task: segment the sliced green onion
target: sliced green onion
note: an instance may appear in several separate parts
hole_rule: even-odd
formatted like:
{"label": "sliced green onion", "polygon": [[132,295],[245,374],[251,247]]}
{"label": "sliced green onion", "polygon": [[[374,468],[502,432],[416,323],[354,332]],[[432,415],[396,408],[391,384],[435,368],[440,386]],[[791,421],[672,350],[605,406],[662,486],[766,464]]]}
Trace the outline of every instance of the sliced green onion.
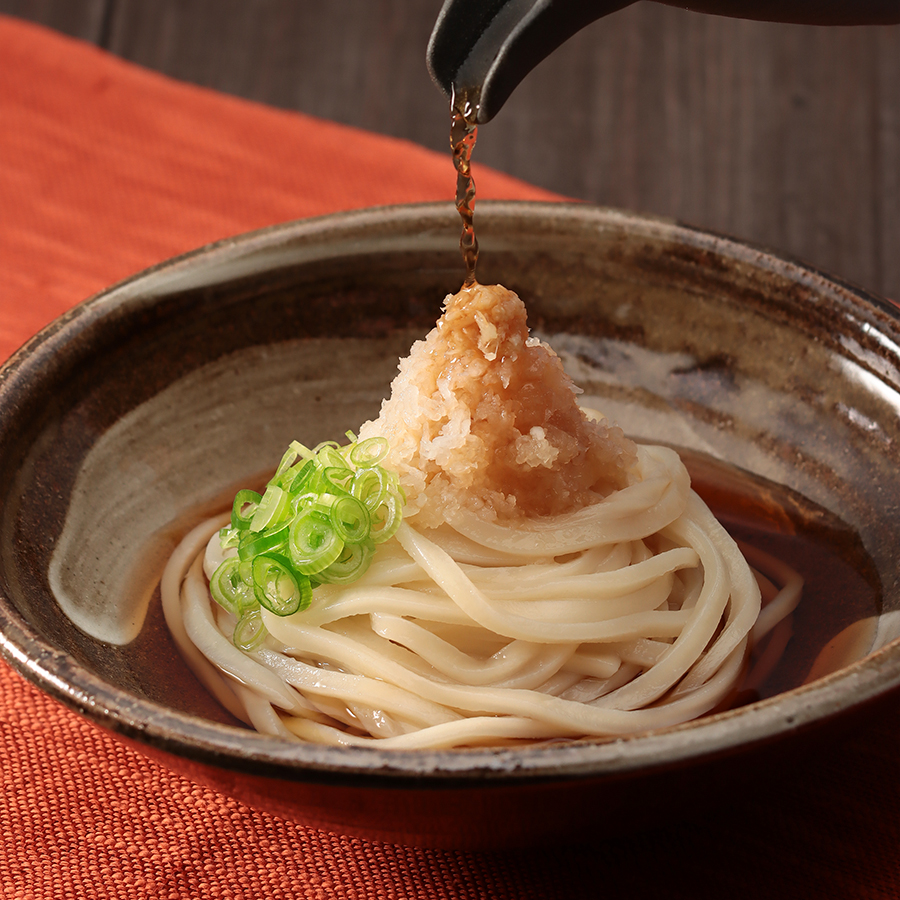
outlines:
{"label": "sliced green onion", "polygon": [[387,492],[387,482],[384,476],[384,470],[378,467],[360,469],[355,473],[350,490],[351,495],[360,500],[370,512],[375,509],[382,503]]}
{"label": "sliced green onion", "polygon": [[248,586],[252,587],[252,560],[239,560],[239,573],[240,577]]}
{"label": "sliced green onion", "polygon": [[253,562],[254,593],[260,604],[275,614],[281,616],[286,616],[308,607],[311,601],[312,591],[309,578],[293,571],[289,560],[278,555],[265,553],[256,557]]}
{"label": "sliced green onion", "polygon": [[381,462],[387,454],[389,449],[388,441],[383,437],[375,436],[351,445],[349,457],[351,463],[358,468],[366,468],[374,466]]}
{"label": "sliced green onion", "polygon": [[346,466],[328,466],[321,470],[321,477],[323,487],[332,492],[349,493],[350,486],[354,475],[354,471]]}
{"label": "sliced green onion", "polygon": [[315,575],[316,579],[322,583],[349,584],[359,579],[368,569],[374,555],[374,545],[368,541],[364,543],[346,545],[338,559],[325,569]]}
{"label": "sliced green onion", "polygon": [[306,493],[298,495],[292,499],[291,506],[294,520],[307,514],[317,508],[319,499],[321,495],[314,492],[306,492]]}
{"label": "sliced green onion", "polygon": [[241,561],[252,561],[257,555],[286,547],[289,537],[289,527],[287,523],[262,533],[243,532],[238,549],[238,556]]}
{"label": "sliced green onion", "polygon": [[238,529],[230,526],[226,526],[219,530],[219,539],[221,548],[225,550],[237,547],[242,532]]}
{"label": "sliced green onion", "polygon": [[292,444],[284,454],[277,468],[272,481],[275,481],[292,467],[301,455],[299,446],[296,447]]}
{"label": "sliced green onion", "polygon": [[313,575],[323,570],[338,558],[343,548],[343,542],[339,537],[329,518],[317,511],[313,511],[300,518],[296,519],[290,528],[289,549],[291,562],[300,574]]}
{"label": "sliced green onion", "polygon": [[386,440],[378,436],[359,442],[351,431],[346,434],[351,443],[343,448],[334,442],[324,442],[311,449],[294,440],[281,460],[263,495],[250,490],[239,491],[233,503],[231,525],[219,531],[221,547],[238,551],[219,566],[209,582],[213,598],[238,619],[232,640],[241,650],[252,650],[261,645],[267,633],[262,619],[261,607],[278,615],[290,615],[311,605],[313,588],[320,583],[348,584],[361,577],[370,565],[377,544],[390,538],[399,527],[404,499],[397,475],[379,465],[390,449]]}
{"label": "sliced green onion", "polygon": [[317,445],[313,451],[318,465],[322,467],[330,465],[345,465],[344,459],[340,451],[340,445],[334,441],[326,441]]}
{"label": "sliced green onion", "polygon": [[290,468],[280,476],[279,484],[284,490],[288,491],[291,495],[295,495],[303,491],[316,471],[315,461],[307,459]]}
{"label": "sliced green onion", "polygon": [[297,477],[306,467],[315,465],[311,460],[302,458],[296,448],[292,447],[284,454],[274,476],[268,484],[278,486],[287,491],[290,490]]}
{"label": "sliced green onion", "polygon": [[401,501],[396,494],[388,493],[382,502],[372,514],[372,526],[370,536],[375,543],[382,543],[394,535],[399,527],[402,519]]}
{"label": "sliced green onion", "polygon": [[239,617],[247,610],[255,606],[255,599],[252,587],[241,578],[239,560],[235,557],[229,557],[220,564],[215,571],[210,581],[210,592],[216,602],[229,612]]}
{"label": "sliced green onion", "polygon": [[324,491],[314,495],[310,508],[327,516],[332,508],[339,498],[340,495]]}
{"label": "sliced green onion", "polygon": [[264,641],[267,633],[259,607],[258,606],[241,616],[235,627],[232,640],[236,647],[245,652],[249,652],[258,648]]}
{"label": "sliced green onion", "polygon": [[329,518],[338,536],[343,542],[357,544],[368,538],[371,528],[371,518],[369,512],[363,503],[356,498],[348,495],[343,497],[336,498],[329,512]]}
{"label": "sliced green onion", "polygon": [[331,467],[341,469],[350,469],[352,475],[352,469],[340,447],[336,444],[332,443],[325,443],[317,449],[316,463],[320,470],[323,471]]}
{"label": "sliced green onion", "polygon": [[276,485],[270,484],[266,489],[250,522],[249,528],[251,532],[260,532],[270,526],[274,526],[282,523],[290,512],[290,495]]}
{"label": "sliced green onion", "polygon": [[245,489],[237,492],[233,503],[231,521],[232,527],[236,529],[245,529],[249,528],[251,519],[255,513],[261,500],[261,495],[254,491]]}

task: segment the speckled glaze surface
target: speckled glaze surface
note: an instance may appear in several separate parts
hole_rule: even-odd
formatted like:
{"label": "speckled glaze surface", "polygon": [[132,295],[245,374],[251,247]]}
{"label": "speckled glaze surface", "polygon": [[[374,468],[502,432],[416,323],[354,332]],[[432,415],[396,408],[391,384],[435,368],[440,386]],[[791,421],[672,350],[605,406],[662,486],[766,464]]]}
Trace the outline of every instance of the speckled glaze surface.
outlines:
{"label": "speckled glaze surface", "polygon": [[[538,748],[405,753],[306,746],[255,735],[229,721],[191,678],[168,639],[153,589],[162,561],[186,528],[273,465],[291,438],[312,442],[337,437],[376,413],[403,352],[434,323],[444,296],[459,287],[458,223],[448,203],[366,210],[280,226],[213,245],[139,275],[73,309],[18,352],[0,372],[0,643],[5,658],[40,687],[136,747],[191,778],[300,822],[360,835],[431,845],[497,846],[565,837],[581,829],[602,833],[611,818],[637,827],[651,799],[661,794],[696,805],[759,770],[801,755],[817,740],[894,700],[900,681],[900,514],[900,319],[893,305],[763,250],[664,221],[581,205],[482,203],[478,211],[482,282],[503,282],[524,297],[533,328],[557,348],[591,405],[600,406],[633,434],[724,460],[790,491],[856,530],[883,595],[870,655],[821,679],[758,702],[670,730],[616,741],[563,744]],[[92,618],[116,609],[123,596],[147,614],[118,621],[114,643],[90,638]]]}

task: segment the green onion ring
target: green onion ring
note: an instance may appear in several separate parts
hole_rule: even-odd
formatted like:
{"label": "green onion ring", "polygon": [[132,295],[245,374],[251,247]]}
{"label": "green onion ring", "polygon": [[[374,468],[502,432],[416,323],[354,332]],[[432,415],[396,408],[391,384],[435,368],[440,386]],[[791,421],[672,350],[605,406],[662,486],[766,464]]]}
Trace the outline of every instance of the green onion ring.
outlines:
{"label": "green onion ring", "polygon": [[305,575],[313,575],[323,570],[339,557],[343,548],[343,542],[337,534],[329,519],[316,510],[296,520],[291,526],[288,546],[291,560],[296,570]]}
{"label": "green onion ring", "polygon": [[330,520],[338,536],[346,543],[358,544],[367,538],[371,530],[371,517],[367,508],[361,501],[354,497],[348,496],[340,497],[332,504],[329,515]]}
{"label": "green onion ring", "polygon": [[381,462],[386,456],[389,450],[389,443],[384,437],[374,436],[351,446],[349,456],[350,462],[358,468],[366,468],[374,466]]}
{"label": "green onion ring", "polygon": [[261,532],[268,528],[282,523],[290,512],[290,495],[277,485],[269,484],[250,522],[250,532]]}
{"label": "green onion ring", "polygon": [[229,557],[218,566],[210,580],[210,592],[214,600],[227,611],[239,618],[245,611],[256,605],[252,587],[241,578],[239,562],[236,557]]}
{"label": "green onion ring", "polygon": [[364,504],[370,512],[378,507],[383,501],[388,489],[383,468],[366,468],[357,471],[351,484],[350,493]]}
{"label": "green onion ring", "polygon": [[368,541],[362,543],[350,544],[345,545],[340,557],[328,567],[315,575],[316,579],[323,583],[344,584],[352,583],[361,577],[369,567],[374,556],[374,544]]}
{"label": "green onion ring", "polygon": [[253,562],[254,593],[260,604],[278,616],[286,616],[308,607],[311,601],[312,591],[309,578],[299,573],[294,572],[288,559],[276,554],[264,553],[257,556]]}
{"label": "green onion ring", "polygon": [[282,475],[280,483],[281,487],[292,495],[296,495],[305,489],[316,470],[315,461],[307,459],[288,470]]}
{"label": "green onion ring", "polygon": [[241,561],[252,561],[254,557],[262,553],[279,549],[286,547],[289,537],[289,524],[284,524],[271,530],[260,533],[244,532],[238,547],[238,556]]}
{"label": "green onion ring", "polygon": [[262,498],[260,494],[251,490],[244,489],[237,492],[232,507],[231,526],[236,529],[245,529],[249,528],[251,518],[255,513]]}
{"label": "green onion ring", "polygon": [[382,502],[372,515],[372,529],[370,535],[372,540],[376,543],[382,543],[394,535],[399,527],[402,518],[400,498],[395,494],[389,492]]}
{"label": "green onion ring", "polygon": [[232,639],[235,646],[245,652],[250,652],[258,648],[264,641],[267,633],[259,607],[257,606],[243,615],[238,621],[234,630]]}
{"label": "green onion ring", "polygon": [[352,481],[354,474],[353,470],[344,466],[327,466],[322,470],[321,475],[323,486],[327,487],[330,491],[336,491],[342,493],[349,493],[349,486]]}
{"label": "green onion ring", "polygon": [[219,530],[219,539],[221,548],[225,550],[237,547],[241,534],[241,530],[230,526],[226,526]]}

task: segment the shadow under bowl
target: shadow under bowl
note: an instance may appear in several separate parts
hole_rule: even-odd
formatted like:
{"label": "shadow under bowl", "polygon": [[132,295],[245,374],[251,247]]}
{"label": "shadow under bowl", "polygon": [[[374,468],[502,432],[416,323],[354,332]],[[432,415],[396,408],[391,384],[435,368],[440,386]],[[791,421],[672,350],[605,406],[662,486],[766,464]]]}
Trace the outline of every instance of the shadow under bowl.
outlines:
{"label": "shadow under bowl", "polygon": [[[461,282],[457,222],[449,204],[426,204],[359,211],[287,224],[218,243],[146,271],[76,307],[25,345],[0,371],[0,648],[8,661],[40,688],[180,774],[295,821],[360,836],[427,845],[485,847],[532,843],[604,831],[606,821],[637,828],[655,796],[696,808],[722,788],[785,759],[894,698],[900,679],[900,553],[900,319],[893,305],[762,249],[666,221],[582,205],[486,202],[479,205],[480,281],[504,283],[525,299],[532,329],[556,348],[586,397],[638,438],[684,447],[698,487],[729,514],[729,480],[736,475],[752,497],[754,533],[794,536],[799,529],[819,536],[841,570],[807,573],[822,582],[801,604],[788,674],[763,699],[674,728],[617,740],[572,742],[538,747],[407,752],[310,746],[257,735],[229,720],[192,677],[171,642],[162,619],[156,582],[166,558],[184,532],[274,465],[289,442],[336,439],[378,413],[401,355],[434,325],[443,298]],[[854,633],[857,648],[806,684],[813,659],[841,634]],[[863,606],[847,606],[844,577],[863,586]]]}

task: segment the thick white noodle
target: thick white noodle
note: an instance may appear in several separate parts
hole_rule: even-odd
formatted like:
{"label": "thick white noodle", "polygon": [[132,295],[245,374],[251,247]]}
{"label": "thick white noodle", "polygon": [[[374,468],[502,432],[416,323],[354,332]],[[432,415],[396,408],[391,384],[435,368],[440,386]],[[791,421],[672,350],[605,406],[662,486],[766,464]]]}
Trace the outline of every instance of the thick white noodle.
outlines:
{"label": "thick white noodle", "polygon": [[[681,723],[715,709],[741,686],[753,644],[793,610],[800,592],[797,574],[771,558],[754,558],[783,589],[767,586],[774,595],[760,616],[760,588],[741,551],[690,487],[687,473],[677,455],[666,448],[644,447],[639,456],[641,480],[595,504],[568,515],[510,526],[462,513],[450,524],[426,532],[404,522],[363,578],[347,587],[317,587],[310,609],[283,619],[263,610],[268,636],[262,648],[248,655],[237,650],[230,639],[235,620],[211,602],[202,566],[204,546],[208,541],[207,576],[221,558],[215,535],[222,522],[214,519],[191,534],[175,554],[162,582],[164,610],[177,645],[205,685],[235,714],[264,733],[343,746],[367,744],[408,749],[492,745],[562,738],[625,735]],[[790,626],[775,633],[760,665],[768,669]]]}

